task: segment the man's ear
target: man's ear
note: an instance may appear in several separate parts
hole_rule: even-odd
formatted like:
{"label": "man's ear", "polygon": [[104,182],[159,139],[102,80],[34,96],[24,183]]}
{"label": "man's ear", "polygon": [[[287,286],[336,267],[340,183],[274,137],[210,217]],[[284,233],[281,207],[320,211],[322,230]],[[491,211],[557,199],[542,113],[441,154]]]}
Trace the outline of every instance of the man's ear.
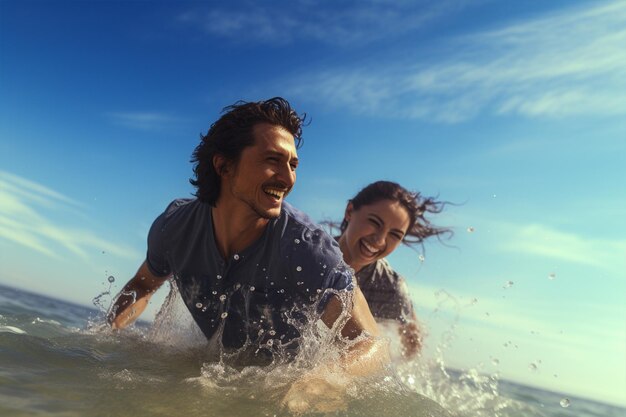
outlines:
{"label": "man's ear", "polygon": [[213,165],[216,172],[220,177],[228,173],[229,169],[229,164],[227,160],[223,155],[219,154],[215,154],[213,157]]}
{"label": "man's ear", "polygon": [[347,222],[349,222],[354,208],[352,201],[349,201],[346,208],[344,216],[344,220]]}

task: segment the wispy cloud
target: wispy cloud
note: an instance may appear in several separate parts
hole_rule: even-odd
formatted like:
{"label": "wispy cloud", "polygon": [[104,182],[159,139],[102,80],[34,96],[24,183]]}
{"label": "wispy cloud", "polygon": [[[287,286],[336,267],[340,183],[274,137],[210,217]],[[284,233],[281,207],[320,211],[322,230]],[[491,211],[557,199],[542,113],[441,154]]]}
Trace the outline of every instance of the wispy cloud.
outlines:
{"label": "wispy cloud", "polygon": [[[357,113],[391,117],[423,119],[446,123],[462,122],[483,113],[498,115],[516,114],[528,117],[563,117],[579,115],[620,115],[626,113],[626,81],[623,76],[626,68],[626,2],[612,2],[582,9],[575,8],[531,20],[516,23],[500,29],[466,36],[439,44],[447,59],[433,58],[434,64],[423,64],[429,58],[420,53],[418,58],[391,60],[378,56],[358,69],[347,66],[308,73],[292,81],[291,93],[310,100],[319,100],[332,105],[346,107]],[[419,52],[406,50],[404,55],[416,57]]]}
{"label": "wispy cloud", "polygon": [[563,232],[547,226],[536,224],[531,224],[523,226],[509,226],[509,241],[500,246],[501,250],[512,252],[530,254],[572,263],[592,266],[611,271],[622,273],[626,267],[626,261],[624,257],[626,253],[626,240],[616,240],[592,238],[569,232]]}
{"label": "wispy cloud", "polygon": [[385,38],[392,38],[408,31],[417,29],[452,10],[456,12],[470,2],[459,0],[442,0],[436,2],[372,0],[368,1],[319,2],[305,1],[289,1],[268,6],[260,2],[252,2],[242,5],[222,5],[201,9],[188,10],[178,17],[179,22],[197,27],[209,34],[237,42],[258,43],[277,45],[310,40],[340,45],[349,45],[362,44]]}
{"label": "wispy cloud", "polygon": [[111,112],[106,114],[106,117],[112,121],[115,124],[133,129],[144,130],[160,130],[184,122],[183,119],[172,115],[156,112]]}
{"label": "wispy cloud", "polygon": [[96,251],[103,251],[119,257],[136,259],[138,255],[134,249],[113,243],[99,237],[89,230],[60,225],[50,220],[44,213],[54,212],[73,215],[84,205],[56,191],[39,184],[4,171],[0,171],[0,237],[14,243],[54,258],[61,258],[65,250],[84,259],[89,259],[89,253]]}
{"label": "wispy cloud", "polygon": [[437,318],[442,319],[444,315],[448,317],[450,325],[474,326],[494,331],[502,337],[510,337],[514,334],[516,339],[523,339],[537,343],[541,341],[542,346],[550,345],[556,347],[566,345],[572,348],[589,349],[596,345],[598,340],[603,340],[608,348],[615,350],[619,346],[623,346],[623,323],[620,319],[624,313],[624,308],[620,306],[601,306],[593,304],[588,300],[582,299],[576,303],[580,316],[584,317],[586,313],[602,319],[604,326],[597,326],[597,321],[573,320],[572,314],[555,308],[554,301],[548,298],[530,300],[525,297],[523,303],[482,295],[461,293],[457,291],[449,292],[431,286],[419,285],[411,289],[412,294],[420,294],[415,302],[424,315],[419,318],[427,323]]}

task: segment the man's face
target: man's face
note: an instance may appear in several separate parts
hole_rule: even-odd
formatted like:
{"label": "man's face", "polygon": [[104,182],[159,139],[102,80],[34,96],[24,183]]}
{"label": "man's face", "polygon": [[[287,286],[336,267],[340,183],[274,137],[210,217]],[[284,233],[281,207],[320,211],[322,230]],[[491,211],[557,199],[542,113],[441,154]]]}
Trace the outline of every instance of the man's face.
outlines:
{"label": "man's face", "polygon": [[261,218],[269,219],[279,217],[282,201],[295,184],[298,159],[293,135],[280,126],[263,123],[254,126],[253,133],[255,140],[254,144],[243,149],[239,161],[234,168],[233,173],[227,176],[224,190],[237,200],[245,205]]}

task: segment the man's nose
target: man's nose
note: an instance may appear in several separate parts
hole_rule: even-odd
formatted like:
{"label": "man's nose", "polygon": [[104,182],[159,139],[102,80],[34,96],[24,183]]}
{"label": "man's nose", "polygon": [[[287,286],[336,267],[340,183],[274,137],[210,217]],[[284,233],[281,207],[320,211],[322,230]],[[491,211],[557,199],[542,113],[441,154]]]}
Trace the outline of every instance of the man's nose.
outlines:
{"label": "man's nose", "polygon": [[290,164],[285,164],[287,165],[282,165],[278,173],[278,178],[283,184],[289,188],[293,187],[295,183],[296,179],[296,171],[292,168]]}

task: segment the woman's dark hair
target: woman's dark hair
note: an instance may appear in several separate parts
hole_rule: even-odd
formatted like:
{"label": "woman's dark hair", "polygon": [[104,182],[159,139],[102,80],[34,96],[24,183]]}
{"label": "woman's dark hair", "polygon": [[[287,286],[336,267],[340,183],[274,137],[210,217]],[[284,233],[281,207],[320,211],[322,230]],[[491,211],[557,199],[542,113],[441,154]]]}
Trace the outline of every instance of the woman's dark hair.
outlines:
{"label": "woman's dark hair", "polygon": [[[416,244],[422,244],[425,239],[432,236],[436,236],[439,238],[443,235],[451,235],[452,231],[447,228],[434,226],[425,216],[426,213],[440,213],[447,203],[437,201],[431,197],[422,197],[420,193],[416,192],[411,192],[394,182],[386,181],[378,181],[368,185],[356,194],[356,196],[349,201],[353,206],[354,210],[357,210],[363,206],[372,204],[382,200],[389,200],[400,203],[408,212],[410,220],[409,226],[402,242],[409,246]],[[340,226],[340,231],[342,235],[348,227],[348,221],[344,218]]]}
{"label": "woman's dark hair", "polygon": [[266,123],[282,127],[294,136],[296,148],[300,147],[302,139],[302,127],[307,115],[300,116],[292,109],[288,101],[280,97],[275,97],[268,100],[256,102],[248,102],[240,101],[222,110],[223,115],[212,125],[206,135],[201,135],[201,142],[193,152],[191,161],[194,165],[193,170],[195,178],[190,179],[190,183],[197,188],[195,195],[202,201],[214,206],[220,194],[221,188],[221,179],[213,164],[213,157],[217,154],[221,155],[231,162],[237,163],[244,148],[253,145],[255,140],[253,133],[254,126],[262,123]]}

